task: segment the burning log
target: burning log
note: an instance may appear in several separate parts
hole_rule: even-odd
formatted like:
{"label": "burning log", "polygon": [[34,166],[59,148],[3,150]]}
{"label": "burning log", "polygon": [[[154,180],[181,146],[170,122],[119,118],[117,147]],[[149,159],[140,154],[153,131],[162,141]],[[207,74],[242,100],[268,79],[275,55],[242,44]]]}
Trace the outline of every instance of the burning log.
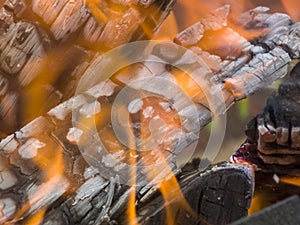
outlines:
{"label": "burning log", "polygon": [[[173,214],[175,224],[216,224],[220,225],[229,223],[247,215],[247,211],[250,205],[253,188],[253,184],[251,172],[251,168],[227,163],[220,163],[218,164],[209,166],[206,170],[201,172],[197,169],[182,172],[178,177],[183,194],[189,204],[189,207],[185,206],[178,195],[171,199],[169,202],[164,200],[162,196],[153,196],[140,204],[137,210],[138,220],[142,225],[151,224],[173,224],[168,219],[168,212],[165,208],[171,207]],[[118,221],[122,224],[131,224],[123,215]]]}
{"label": "burning log", "polygon": [[[3,19],[1,50],[3,78],[1,93],[5,100],[1,111],[3,119],[14,114],[17,91],[11,89],[13,80],[29,96],[39,100],[33,103],[44,108],[39,117],[0,142],[1,168],[1,208],[2,214],[1,223],[25,223],[33,219],[41,221],[45,224],[88,224],[113,223],[113,219],[122,218],[127,202],[131,202],[131,193],[137,193],[138,217],[145,224],[156,217],[159,224],[164,210],[152,208],[162,204],[162,197],[156,197],[157,193],[153,179],[169,178],[176,174],[182,186],[183,192],[196,209],[201,221],[207,220],[212,223],[229,222],[246,214],[251,196],[251,183],[248,169],[227,164],[211,168],[205,173],[195,170],[184,175],[176,164],[176,158],[182,150],[198,139],[192,121],[198,121],[201,128],[210,122],[213,115],[224,113],[226,108],[236,101],[247,96],[266,84],[271,82],[285,74],[290,60],[299,56],[297,37],[298,24],[293,24],[287,15],[266,13],[266,8],[258,8],[241,16],[238,25],[250,29],[262,29],[259,37],[250,43],[226,24],[229,7],[225,6],[176,36],[175,42],[191,50],[182,51],[182,47],[169,42],[163,42],[142,46],[139,51],[148,51],[144,63],[137,63],[114,74],[110,79],[98,80],[87,79],[88,88],[74,93],[81,77],[89,78],[102,71],[116,59],[103,56],[105,51],[137,38],[149,34],[148,21],[152,32],[169,11],[173,1],[155,1],[163,12],[151,7],[153,1],[100,1],[72,2],[33,1],[28,5],[20,0],[15,4],[11,1],[6,1],[0,12]],[[160,123],[153,119],[157,116],[168,125],[159,126],[167,135],[159,139],[160,133],[154,133],[160,141],[155,152],[137,154],[130,146],[126,146],[112,134],[111,105],[125,86],[130,94],[138,90],[147,97],[130,99],[128,109],[132,122],[128,132],[147,137],[151,124]],[[154,171],[145,169],[150,175],[145,185],[136,190],[135,186],[129,187],[123,182],[132,182],[131,171],[126,171],[125,178],[120,175],[126,163],[144,165],[167,159],[167,164]],[[213,50],[205,38],[207,34],[221,34],[239,44],[229,48],[229,58],[219,53],[223,46]],[[97,125],[97,135],[102,136],[109,154],[97,145],[97,136],[88,134],[91,122]],[[228,217],[228,208],[220,205],[228,195],[236,205],[233,209],[237,213]],[[164,82],[172,80],[187,94],[176,94],[176,89],[165,91]],[[161,83],[139,83],[138,76],[158,78]],[[213,192],[217,180],[224,182],[225,192]],[[219,218],[213,218],[214,211],[210,208],[219,206]],[[151,141],[136,146],[140,149],[153,145]],[[240,189],[234,190],[235,186],[228,188],[230,178],[234,184],[240,185]],[[207,186],[201,191],[192,195],[198,185]],[[54,46],[63,48],[63,57],[61,51],[49,51]],[[75,114],[80,116],[77,124],[71,124]],[[188,68],[193,68],[197,76],[190,77]],[[185,212],[179,210],[176,214],[179,219],[185,216]],[[189,107],[186,96],[194,103],[195,107]],[[196,83],[200,80],[204,85],[203,91]],[[23,117],[27,119],[37,116],[29,113]],[[113,8],[120,5],[126,7],[119,11]],[[184,119],[179,123],[175,111]],[[136,179],[146,171],[137,171]],[[42,88],[45,98],[38,98]],[[38,27],[27,20],[40,22]],[[219,94],[224,95],[224,100],[216,98]],[[54,60],[55,66],[48,64],[49,60]],[[216,177],[212,185],[209,176]],[[131,51],[125,51],[125,56],[130,56]],[[84,152],[79,148],[84,141]],[[185,74],[177,68],[186,68]],[[33,88],[42,85],[36,93]],[[186,78],[191,82],[179,83]],[[281,39],[290,33],[289,39]],[[167,92],[172,98],[164,98]],[[194,56],[203,57],[194,61]],[[232,176],[228,174],[231,170],[235,172]],[[146,16],[140,12],[150,12]],[[43,77],[45,70],[49,76]],[[243,183],[238,183],[238,178],[242,179]],[[151,62],[154,57],[157,61]]]}
{"label": "burning log", "polygon": [[[12,133],[29,121],[46,112],[52,107],[62,101],[72,96],[70,92],[72,85],[84,71],[92,58],[97,54],[97,50],[103,51],[139,38],[144,38],[146,34],[150,37],[160,24],[166,18],[175,1],[122,1],[122,11],[117,2],[113,3],[109,1],[100,1],[98,6],[94,1],[51,1],[39,0],[27,2],[22,0],[18,1],[7,0],[1,2],[0,16],[1,20],[1,44],[0,48],[1,52],[1,99],[5,98],[1,101],[1,132]],[[26,112],[26,108],[32,108],[31,112]],[[69,88],[63,90],[68,83]]]}

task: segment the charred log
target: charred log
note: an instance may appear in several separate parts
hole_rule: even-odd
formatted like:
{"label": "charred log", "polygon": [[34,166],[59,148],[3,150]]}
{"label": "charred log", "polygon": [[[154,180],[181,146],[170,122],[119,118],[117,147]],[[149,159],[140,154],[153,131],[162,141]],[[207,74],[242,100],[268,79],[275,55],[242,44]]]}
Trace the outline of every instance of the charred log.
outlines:
{"label": "charred log", "polygon": [[258,168],[266,172],[277,173],[283,175],[294,175],[298,176],[299,172],[299,140],[300,136],[299,129],[299,118],[298,116],[300,112],[299,97],[299,74],[300,62],[293,69],[288,79],[285,80],[279,87],[278,92],[273,94],[268,100],[264,112],[260,114],[249,123],[246,132],[248,139],[233,156],[233,159],[237,161],[241,161],[245,160],[258,166]]}
{"label": "charred log", "polygon": [[[165,202],[161,195],[149,200],[145,203],[141,204],[137,211],[140,224],[167,224],[166,207],[170,207],[176,212],[174,215],[176,224],[216,224],[220,225],[229,223],[247,215],[247,211],[250,206],[253,187],[251,171],[251,168],[237,166],[237,165],[225,163],[220,163],[216,165],[212,165],[202,172],[195,170],[187,173],[187,171],[178,176],[182,192],[189,203],[196,216],[187,208],[183,207],[177,199],[172,202]],[[127,223],[121,222],[121,224],[129,224]],[[126,221],[126,218],[122,220],[120,221]]]}

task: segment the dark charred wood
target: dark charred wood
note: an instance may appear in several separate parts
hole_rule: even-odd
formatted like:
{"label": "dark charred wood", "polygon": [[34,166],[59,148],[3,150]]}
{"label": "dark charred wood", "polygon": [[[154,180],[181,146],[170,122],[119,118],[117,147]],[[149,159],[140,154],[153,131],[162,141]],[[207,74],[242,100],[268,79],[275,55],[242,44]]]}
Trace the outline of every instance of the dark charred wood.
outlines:
{"label": "dark charred wood", "polygon": [[293,196],[289,198],[271,206],[270,207],[265,209],[260,212],[249,217],[250,218],[243,219],[234,223],[231,224],[233,225],[271,225],[275,224],[282,225],[290,225],[299,224],[300,222],[300,216],[298,212],[299,212],[300,208],[300,200],[298,196]]}
{"label": "dark charred wood", "polygon": [[[176,224],[198,224],[225,225],[247,215],[247,210],[250,206],[253,187],[251,175],[251,169],[244,167],[239,167],[236,165],[225,163],[220,163],[220,164],[210,166],[202,172],[193,170],[190,172],[183,173],[178,177],[181,189],[193,212],[190,211],[180,203],[179,199],[174,199],[174,202],[164,202],[164,201],[161,195],[143,204],[137,211],[140,224],[147,225],[153,224],[158,225],[163,224],[167,224],[167,218],[165,209],[167,205],[169,207],[176,213],[174,215]],[[125,217],[121,219],[121,224],[129,224]]]}
{"label": "dark charred wood", "polygon": [[299,158],[300,153],[299,149],[300,145],[300,121],[298,116],[300,112],[299,95],[300,91],[299,87],[300,81],[300,62],[292,70],[289,78],[284,81],[279,87],[278,92],[273,94],[268,100],[264,112],[260,114],[249,123],[246,132],[248,139],[233,156],[237,161],[244,160],[254,164],[266,172],[272,172],[280,174],[290,174],[297,175],[298,173],[300,163]]}

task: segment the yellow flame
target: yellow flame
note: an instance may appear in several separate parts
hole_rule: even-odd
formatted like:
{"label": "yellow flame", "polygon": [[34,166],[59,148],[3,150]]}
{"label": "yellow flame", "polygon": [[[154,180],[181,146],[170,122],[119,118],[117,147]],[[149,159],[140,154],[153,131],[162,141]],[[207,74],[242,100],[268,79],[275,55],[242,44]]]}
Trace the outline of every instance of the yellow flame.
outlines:
{"label": "yellow flame", "polygon": [[[266,185],[267,186],[260,189],[256,190],[254,196],[252,200],[251,205],[248,211],[249,215],[251,215],[273,204],[278,201],[280,197],[277,194],[279,193],[276,193]],[[280,177],[280,183],[276,185],[279,187],[281,186],[279,185],[283,183],[293,185],[300,187],[300,178],[298,177]]]}
{"label": "yellow flame", "polygon": [[[22,103],[24,103],[26,107],[22,108],[22,123],[27,122],[32,119],[46,112],[45,103],[47,107],[55,102],[48,102],[47,99],[49,97],[47,91],[47,87],[50,87],[55,83],[58,78],[63,72],[72,62],[67,61],[72,58],[73,52],[69,51],[68,47],[61,47],[60,49],[56,49],[43,58],[41,61],[37,61],[28,62],[27,67],[33,67],[30,74],[34,79],[24,89],[24,93],[22,93]],[[60,58],[62,60],[56,60]]]}
{"label": "yellow flame", "polygon": [[199,21],[199,19],[203,18],[209,12],[213,10],[223,6],[226,4],[230,4],[232,17],[234,17],[238,16],[248,8],[253,8],[253,4],[249,1],[243,0],[225,0],[227,1],[221,0],[208,1],[198,0],[178,0],[178,2],[180,13],[177,19],[182,25],[183,23],[183,28],[185,28],[190,25],[194,23]]}
{"label": "yellow flame", "polygon": [[285,178],[280,178],[280,182],[282,182],[288,184],[289,184],[300,187],[300,177],[283,177]]}
{"label": "yellow flame", "polygon": [[[31,208],[33,204],[37,202],[43,196],[50,195],[52,191],[56,189],[61,180],[64,170],[63,151],[61,146],[56,143],[50,143],[47,145],[47,149],[43,148],[34,159],[34,160],[44,173],[45,178],[43,183],[30,197],[26,203],[24,203],[20,210],[19,210],[11,221],[17,221],[27,214]],[[46,206],[38,211],[33,213],[33,215],[26,224],[38,224],[38,222],[42,220],[46,210]]]}
{"label": "yellow flame", "polygon": [[127,214],[128,216],[128,224],[131,225],[137,225],[139,224],[137,220],[136,207],[135,205],[136,201],[136,188],[134,187],[132,187],[131,190],[128,202]]}
{"label": "yellow flame", "polygon": [[157,33],[154,38],[154,39],[161,40],[165,40],[172,41],[173,37],[175,37],[176,34],[178,34],[178,27],[175,16],[173,12],[170,13],[170,14],[162,24],[159,29]]}
{"label": "yellow flame", "polygon": [[[182,193],[178,182],[174,174],[172,176],[162,183],[159,187],[161,193],[165,203],[166,215],[166,220],[168,225],[176,225],[175,216],[179,207],[189,213],[194,218],[198,219],[198,215],[192,210]],[[134,140],[130,140],[130,153],[131,157],[129,157],[131,168],[131,190],[128,203],[127,213],[127,217],[129,224],[134,225],[139,225],[136,217],[136,191],[135,187],[136,177],[136,167],[135,167],[137,158],[135,157],[136,153]],[[148,97],[143,100],[143,108],[152,107],[155,115],[156,115],[163,119],[168,126],[173,129],[180,127],[180,124],[177,113],[172,111],[168,113],[163,109],[161,107],[159,103],[163,100],[154,97]],[[163,168],[165,173],[169,175],[174,173],[173,172],[164,155],[164,146],[157,151],[156,157],[160,159],[160,162]],[[144,118],[141,114],[141,123],[140,138],[147,138],[149,134],[148,128],[150,119],[148,118]],[[141,152],[139,156],[141,158],[148,159],[143,161],[148,164],[143,166],[152,166],[149,164],[155,163],[155,161],[149,153],[145,152]],[[155,179],[161,171],[155,170],[147,170],[147,175],[150,180]],[[128,129],[132,129],[131,127]]]}
{"label": "yellow flame", "polygon": [[[131,176],[130,176],[132,180],[130,192],[128,203],[127,212],[128,220],[128,224],[131,225],[139,225],[138,220],[137,222],[136,204],[136,189],[135,185],[136,183],[136,174],[135,167],[133,166],[131,169]],[[132,165],[133,165],[137,164],[135,162],[135,159],[133,159]],[[133,152],[135,152],[134,150]]]}
{"label": "yellow flame", "polygon": [[[30,118],[38,112],[46,99],[45,88],[42,84],[53,84],[56,80],[66,68],[65,62],[57,60],[66,49],[54,51],[42,60],[41,65],[35,72],[37,79],[32,82],[26,91],[29,94],[25,97],[26,107],[23,111],[25,118]],[[63,148],[53,145],[36,156],[34,160],[45,174],[45,183],[49,185],[43,189],[39,189],[32,195],[32,199],[47,195],[55,188],[57,183],[53,182],[46,183],[53,177],[63,175],[64,171],[64,167]],[[171,203],[175,201],[183,208],[196,217],[197,216],[190,207],[182,192],[175,176],[173,176],[163,183],[159,188],[165,201],[166,209],[166,213],[168,225],[176,224],[175,217],[175,212]],[[135,169],[136,161],[136,157],[128,157],[132,166],[131,175],[131,190],[129,198],[127,210],[129,225],[138,225],[136,209],[136,173]],[[222,1],[211,2],[204,6],[202,1],[200,7],[195,7],[200,1],[182,1],[179,2],[184,5],[192,15],[187,23],[191,23],[192,20],[197,20],[209,10],[216,7],[216,4],[223,4]],[[203,95],[199,87],[191,80],[190,76],[181,72],[174,73],[174,76],[177,80],[180,87],[184,91],[191,97]],[[86,3],[97,22],[102,23],[107,23],[110,18],[108,14],[101,9],[102,1],[90,0],[86,0]],[[166,20],[157,38],[171,40],[178,31],[177,24],[173,14]],[[110,115],[109,110],[102,106],[101,112],[90,119],[82,119],[81,123],[88,129],[92,127],[94,123],[100,124],[107,120],[102,118]],[[42,208],[37,212],[27,221],[26,225],[35,225],[41,223],[47,208]],[[175,115],[168,114],[162,110],[160,116],[174,129],[178,128],[177,120]],[[251,207],[249,211],[250,214],[261,209],[263,195],[256,195],[253,200]],[[248,38],[261,35],[261,31],[254,31],[249,33],[238,27],[232,27],[239,33]],[[15,216],[14,220],[20,218],[27,213],[30,208],[30,203],[26,202]],[[293,16],[293,8],[296,9],[293,4],[297,0],[282,0],[287,10]],[[144,21],[140,26],[148,37],[152,36],[152,28]],[[282,182],[300,186],[300,179],[294,178],[290,179],[281,179]],[[129,151],[129,155],[136,156],[135,143],[131,140],[131,146]],[[167,173],[173,173],[162,153],[161,156],[165,167],[170,169]],[[247,3],[243,0],[237,1],[237,3],[243,6]],[[142,126],[142,136],[148,132],[146,128]],[[149,178],[153,178],[156,174],[148,174]],[[144,123],[147,127],[149,121],[145,120]],[[159,111],[158,103],[154,108]],[[55,67],[49,62],[56,62]],[[152,97],[151,104],[156,104]],[[118,8],[118,10],[124,11],[124,9]],[[202,10],[200,14],[197,10]],[[157,10],[152,8],[153,12]]]}
{"label": "yellow flame", "polygon": [[46,208],[43,208],[41,209],[30,217],[29,220],[24,224],[27,225],[40,225],[42,223],[46,210]]}
{"label": "yellow flame", "polygon": [[181,192],[180,190],[176,179],[175,176],[172,176],[172,178],[166,182],[163,183],[159,188],[163,196],[165,202],[166,208],[167,225],[175,225],[175,221],[174,221],[176,212],[173,211],[172,208],[169,203],[180,196],[181,199],[182,195],[181,197]]}
{"label": "yellow flame", "polygon": [[170,225],[174,225],[176,224],[175,217],[176,219],[176,214],[178,210],[176,206],[175,208],[171,203],[175,201],[177,206],[187,211],[190,215],[196,219],[198,219],[198,215],[191,208],[189,204],[186,200],[184,196],[181,191],[181,189],[178,182],[176,177],[172,176],[170,179],[162,183],[162,184],[159,188],[160,192],[161,192],[165,202],[167,224]]}
{"label": "yellow flame", "polygon": [[174,69],[176,70],[172,71],[172,74],[176,80],[177,83],[181,90],[185,92],[190,98],[205,98],[205,95],[203,91],[199,85],[193,80],[192,76],[180,70]]}
{"label": "yellow flame", "polygon": [[52,156],[48,157],[50,156],[46,154],[39,154],[37,158],[36,156],[36,161],[44,173],[45,175],[45,180],[49,180],[51,178],[56,175],[63,175],[64,171],[63,148],[62,150],[62,147],[58,145],[56,149],[48,149],[44,152],[52,152]]}
{"label": "yellow flame", "polygon": [[86,3],[91,12],[98,23],[107,23],[109,19],[108,18],[105,14],[101,9],[101,4],[102,0],[94,1],[96,0],[86,0]]}
{"label": "yellow flame", "polygon": [[[138,225],[136,209],[136,186],[135,188],[136,182],[136,158],[135,156],[136,154],[134,138],[129,135],[129,161],[131,166],[130,169],[130,176],[131,184],[130,182],[131,188],[131,190],[128,203],[127,213],[128,217],[128,221],[129,225]],[[132,131],[132,127],[128,127],[129,132]]]}
{"label": "yellow flame", "polygon": [[259,211],[264,208],[263,203],[263,202],[265,198],[265,196],[261,193],[257,193],[253,196],[250,207],[248,210],[248,214],[251,215]]}

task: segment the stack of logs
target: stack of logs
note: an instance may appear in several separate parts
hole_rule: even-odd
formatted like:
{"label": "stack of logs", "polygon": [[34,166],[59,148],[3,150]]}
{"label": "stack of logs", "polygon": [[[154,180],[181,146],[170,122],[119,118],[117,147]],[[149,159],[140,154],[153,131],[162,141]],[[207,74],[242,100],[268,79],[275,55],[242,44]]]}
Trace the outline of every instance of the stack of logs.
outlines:
{"label": "stack of logs", "polygon": [[[132,188],[119,183],[117,176],[106,179],[92,166],[85,161],[76,143],[76,131],[72,123],[72,110],[86,112],[91,103],[98,102],[101,106],[101,112],[110,108],[116,93],[130,81],[134,80],[132,73],[136,75],[146,73],[147,76],[171,76],[172,68],[168,65],[145,63],[135,64],[127,70],[119,72],[110,79],[97,83],[89,90],[74,96],[80,78],[103,69],[99,63],[102,55],[109,50],[131,41],[149,38],[167,16],[175,1],[171,0],[134,0],[130,1],[114,0],[92,1],[24,0],[7,0],[1,2],[0,17],[0,119],[0,131],[3,138],[0,143],[0,223],[25,223],[33,215],[45,213],[42,224],[112,224],[116,221],[122,224],[126,221],[125,212]],[[299,53],[288,45],[293,42],[279,39],[300,25],[293,24],[288,16],[283,14],[268,14],[266,8],[260,7],[244,14],[236,22],[238,26],[245,27],[249,30],[261,30],[260,37],[251,42],[242,37],[227,25],[228,5],[211,13],[194,25],[177,35],[173,40],[178,44],[191,50],[203,60],[202,71],[207,79],[207,86],[215,86],[224,96],[224,102],[216,102],[214,108],[220,108],[220,104],[226,108],[236,101],[243,98],[284,75],[292,58],[299,58]],[[208,224],[204,221],[216,224],[227,224],[246,215],[252,195],[252,180],[249,167],[222,163],[208,168],[206,172],[201,172],[197,166],[186,170],[174,170],[185,196],[200,216],[200,222],[179,207],[176,216],[180,224]],[[164,224],[166,219],[162,197],[158,194],[157,187],[146,186],[137,188],[137,217],[141,224]],[[212,120],[212,111],[201,90],[192,99],[196,106],[196,113],[191,113],[188,107],[177,113],[199,122],[202,128]],[[173,60],[175,66],[185,65],[193,66],[188,54],[180,55],[179,47],[173,43],[163,42],[156,45],[154,51],[163,59],[167,58]],[[212,50],[204,44],[203,39],[208,32],[214,36],[224,32],[237,46],[229,47],[227,56],[222,54],[224,46]],[[106,133],[111,133],[111,122],[109,116],[102,116],[99,134],[105,136],[106,144],[112,148],[120,147],[120,143]],[[215,191],[220,182],[226,187],[221,193]],[[183,143],[187,146],[196,140],[191,138]],[[63,169],[53,166],[53,162],[61,164]],[[150,89],[145,90],[158,94],[160,90]],[[52,167],[61,172],[56,174],[50,171]],[[215,207],[218,211],[218,217],[214,219]],[[278,26],[282,29],[277,32],[271,32]],[[98,161],[106,163],[104,157]],[[230,170],[234,172],[232,176],[228,176]],[[12,134],[6,137],[7,132]]]}

